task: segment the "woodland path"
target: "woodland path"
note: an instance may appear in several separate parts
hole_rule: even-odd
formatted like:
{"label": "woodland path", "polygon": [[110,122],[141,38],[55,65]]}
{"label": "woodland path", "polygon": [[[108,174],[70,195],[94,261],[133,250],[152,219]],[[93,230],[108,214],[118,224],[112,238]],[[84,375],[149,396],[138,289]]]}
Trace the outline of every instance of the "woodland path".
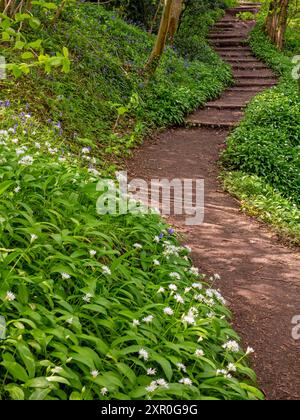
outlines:
{"label": "woodland path", "polygon": [[237,12],[257,9],[260,5],[244,3],[242,7],[228,10],[224,18],[216,24],[210,35],[211,42],[220,55],[234,67],[235,85],[224,93],[221,98],[208,104],[187,118],[187,122],[192,128],[171,129],[161,134],[155,139],[147,140],[127,164],[130,176],[146,179],[161,178],[205,178],[205,222],[199,226],[186,226],[183,217],[171,217],[169,220],[183,236],[185,241],[193,250],[193,260],[201,271],[209,274],[218,273],[223,276],[218,286],[227,300],[234,315],[233,325],[242,338],[244,346],[250,345],[255,348],[256,352],[253,358],[253,366],[258,376],[260,387],[265,393],[268,399],[300,399],[300,341],[295,341],[292,337],[292,318],[296,315],[300,315],[300,254],[280,244],[275,235],[268,227],[241,212],[239,202],[223,191],[218,181],[218,158],[230,129],[238,123],[243,116],[243,109],[253,96],[259,92],[276,84],[276,79],[269,69],[252,55],[250,48],[244,44],[254,23],[241,21],[236,18]]}

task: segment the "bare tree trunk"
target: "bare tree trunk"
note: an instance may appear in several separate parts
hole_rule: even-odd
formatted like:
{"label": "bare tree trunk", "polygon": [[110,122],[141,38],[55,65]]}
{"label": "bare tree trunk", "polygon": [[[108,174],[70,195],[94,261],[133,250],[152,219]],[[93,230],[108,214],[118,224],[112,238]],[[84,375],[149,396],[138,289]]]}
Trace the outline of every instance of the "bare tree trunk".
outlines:
{"label": "bare tree trunk", "polygon": [[174,40],[174,38],[179,25],[180,17],[182,12],[183,6],[183,0],[173,0],[171,14],[170,18],[169,31],[170,41],[173,46]]}
{"label": "bare tree trunk", "polygon": [[266,31],[270,38],[271,38],[272,30],[274,27],[274,23],[275,23],[274,19],[276,15],[276,11],[278,3],[278,0],[272,0],[270,4],[268,14],[265,23],[265,27]]}
{"label": "bare tree trunk", "polygon": [[173,0],[164,0],[164,7],[162,16],[159,30],[155,44],[151,54],[145,68],[146,73],[150,75],[155,72],[159,63],[164,50],[167,38],[169,28],[170,20],[172,5]]}
{"label": "bare tree trunk", "polygon": [[288,16],[289,4],[289,0],[272,0],[270,4],[269,12],[266,20],[265,25],[266,32],[271,41],[280,49],[283,48],[285,32],[286,32]]}
{"label": "bare tree trunk", "polygon": [[275,34],[275,40],[274,40],[277,47],[281,50],[283,49],[284,43],[284,37],[286,32],[288,16],[289,0],[281,0],[281,6],[278,15],[278,21],[277,30]]}

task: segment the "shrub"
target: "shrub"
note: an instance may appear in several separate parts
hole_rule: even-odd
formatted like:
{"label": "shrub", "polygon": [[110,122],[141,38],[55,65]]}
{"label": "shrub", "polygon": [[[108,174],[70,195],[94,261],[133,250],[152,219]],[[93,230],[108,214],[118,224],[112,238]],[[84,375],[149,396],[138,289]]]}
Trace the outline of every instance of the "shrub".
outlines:
{"label": "shrub", "polygon": [[300,170],[299,148],[300,142],[300,95],[296,82],[292,78],[292,64],[290,60],[275,49],[265,37],[259,25],[252,34],[250,43],[256,55],[267,62],[281,78],[278,87],[269,90],[257,96],[251,103],[247,109],[245,118],[237,129],[233,132],[228,141],[228,147],[222,158],[225,166],[233,170],[241,170],[246,173],[260,176],[286,198],[299,206]]}

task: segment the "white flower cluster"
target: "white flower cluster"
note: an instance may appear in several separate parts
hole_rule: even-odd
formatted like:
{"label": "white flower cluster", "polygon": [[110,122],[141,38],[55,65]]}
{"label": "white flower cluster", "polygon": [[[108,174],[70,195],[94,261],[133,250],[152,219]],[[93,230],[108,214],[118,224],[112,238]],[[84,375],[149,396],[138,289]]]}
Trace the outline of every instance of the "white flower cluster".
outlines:
{"label": "white flower cluster", "polygon": [[231,340],[227,342],[222,346],[226,351],[234,353],[238,353],[240,351],[240,347],[238,343],[236,341],[232,340]]}
{"label": "white flower cluster", "polygon": [[164,246],[163,256],[167,258],[165,259],[169,259],[172,257],[177,257],[177,259],[180,255],[181,247],[178,247],[172,244],[168,241],[166,241],[163,246]]}
{"label": "white flower cluster", "polygon": [[159,380],[152,381],[149,386],[148,386],[145,388],[148,393],[152,393],[156,391],[156,390],[160,388],[163,389],[167,389],[169,388],[169,384],[163,379],[157,379]]}
{"label": "white flower cluster", "polygon": [[28,155],[27,155],[23,157],[19,160],[19,162],[18,163],[23,166],[31,166],[33,164],[34,160],[32,156]]}
{"label": "white flower cluster", "polygon": [[104,266],[103,264],[102,269],[103,274],[110,276],[112,273],[109,267],[105,265]]}
{"label": "white flower cluster", "polygon": [[205,293],[210,298],[214,298],[218,300],[221,304],[226,305],[227,303],[223,296],[221,295],[220,291],[213,289],[207,289]]}
{"label": "white flower cluster", "polygon": [[139,350],[139,357],[144,360],[147,361],[149,358],[149,354],[146,350],[142,348],[142,349]]}

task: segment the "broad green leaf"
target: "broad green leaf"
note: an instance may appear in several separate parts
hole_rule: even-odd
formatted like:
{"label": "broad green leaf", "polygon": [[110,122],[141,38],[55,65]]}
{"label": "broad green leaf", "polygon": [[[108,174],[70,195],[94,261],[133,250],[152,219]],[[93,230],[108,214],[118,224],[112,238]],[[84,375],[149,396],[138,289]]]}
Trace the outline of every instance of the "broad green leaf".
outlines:
{"label": "broad green leaf", "polygon": [[82,400],[82,395],[78,392],[75,391],[71,393],[70,398],[71,401],[76,400]]}
{"label": "broad green leaf", "polygon": [[161,356],[156,353],[155,353],[151,355],[151,359],[157,362],[162,368],[169,382],[170,382],[173,375],[173,370],[170,363],[167,359],[162,356]]}
{"label": "broad green leaf", "polygon": [[11,187],[14,183],[13,181],[5,181],[1,183],[0,186],[0,195],[2,195],[7,189]]}
{"label": "broad green leaf", "polygon": [[120,372],[121,373],[128,378],[131,384],[134,385],[136,382],[136,376],[133,370],[128,366],[124,363],[117,363],[116,366],[117,368]]}
{"label": "broad green leaf", "polygon": [[9,374],[16,380],[18,380],[22,382],[27,382],[28,378],[28,376],[25,370],[20,364],[16,362],[2,361],[1,364],[2,365],[6,368]]}
{"label": "broad green leaf", "polygon": [[33,378],[35,374],[35,361],[33,356],[31,352],[27,346],[25,344],[21,343],[17,343],[16,347],[20,357],[25,365],[29,376],[29,378]]}
{"label": "broad green leaf", "polygon": [[16,41],[14,48],[20,50],[22,50],[24,48],[25,44],[25,42],[21,41]]}
{"label": "broad green leaf", "polygon": [[5,386],[5,390],[9,393],[11,399],[14,400],[23,400],[26,398],[22,389],[16,385],[12,384],[10,384]]}
{"label": "broad green leaf", "polygon": [[3,33],[2,31],[2,40],[5,41],[10,41],[10,35],[9,33],[4,31]]}
{"label": "broad green leaf", "polygon": [[43,389],[37,389],[29,396],[28,400],[36,400],[34,401],[40,400],[44,400],[51,391],[53,389],[49,388],[45,388]]}
{"label": "broad green leaf", "polygon": [[46,377],[36,377],[38,378],[31,379],[25,383],[25,387],[32,388],[47,388],[51,385],[50,384],[47,380]]}
{"label": "broad green leaf", "polygon": [[26,52],[24,52],[21,56],[22,59],[26,60],[34,58],[34,54],[32,52],[28,51]]}

